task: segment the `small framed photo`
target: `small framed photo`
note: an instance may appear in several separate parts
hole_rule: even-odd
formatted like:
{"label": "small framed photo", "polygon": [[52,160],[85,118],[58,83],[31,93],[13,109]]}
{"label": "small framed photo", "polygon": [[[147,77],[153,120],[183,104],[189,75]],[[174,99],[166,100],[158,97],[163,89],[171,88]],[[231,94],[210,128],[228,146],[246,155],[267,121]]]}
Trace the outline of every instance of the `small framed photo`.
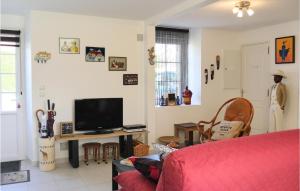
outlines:
{"label": "small framed photo", "polygon": [[138,85],[138,74],[123,74],[123,85]]}
{"label": "small framed photo", "polygon": [[168,106],[175,106],[176,104],[176,100],[175,93],[170,93],[172,94],[168,94]]}
{"label": "small framed photo", "polygon": [[127,69],[127,57],[109,57],[109,71],[126,71]]}
{"label": "small framed photo", "polygon": [[61,122],[60,124],[61,134],[62,138],[64,136],[73,136],[73,122]]}
{"label": "small framed photo", "polygon": [[59,38],[59,53],[62,54],[80,54],[80,39],[78,38],[61,38],[63,37]]}
{"label": "small framed photo", "polygon": [[295,36],[287,36],[289,37],[285,37],[277,38],[275,40],[275,63],[278,64],[282,64],[295,63]]}
{"label": "small framed photo", "polygon": [[86,47],[86,51],[85,60],[88,62],[105,62],[105,48],[99,47]]}

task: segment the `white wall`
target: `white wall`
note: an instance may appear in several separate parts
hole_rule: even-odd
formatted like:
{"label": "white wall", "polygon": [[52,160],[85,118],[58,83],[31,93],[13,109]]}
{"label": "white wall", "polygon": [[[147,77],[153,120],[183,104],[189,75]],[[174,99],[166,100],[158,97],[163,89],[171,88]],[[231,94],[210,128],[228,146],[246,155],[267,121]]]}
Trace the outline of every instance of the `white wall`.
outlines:
{"label": "white wall", "polygon": [[154,65],[150,65],[148,58],[148,49],[150,49],[155,46],[155,26],[153,25],[145,25],[145,48],[144,52],[145,74],[145,95],[146,105],[145,110],[146,122],[148,129],[149,133],[148,134],[148,138],[147,143],[151,143],[155,142],[157,129],[156,126],[156,116],[154,103],[155,101],[155,67]]}
{"label": "white wall", "polygon": [[[88,16],[46,12],[33,11],[30,15],[31,33],[31,52],[32,56],[40,51],[46,51],[52,54],[51,60],[46,64],[39,64],[31,58],[32,78],[32,106],[33,112],[40,108],[45,109],[46,99],[56,103],[56,112],[57,112],[55,128],[56,133],[58,133],[58,122],[67,121],[72,121],[74,112],[73,107],[74,99],[87,98],[116,97],[124,97],[124,124],[128,124],[145,123],[145,119],[144,110],[145,106],[144,83],[144,43],[137,41],[137,34],[144,34],[144,27],[143,22],[94,17]],[[72,37],[80,38],[80,54],[59,54],[59,37]],[[106,62],[97,63],[85,62],[85,46],[105,47]],[[114,72],[108,71],[108,56],[122,56],[127,57],[127,72]],[[135,73],[139,74],[139,85],[135,86],[123,86],[122,78],[124,73]],[[36,130],[32,142],[33,152],[32,160],[37,162],[37,141],[38,135]],[[67,151],[59,152],[59,144],[56,144],[56,158],[63,158],[67,156]],[[33,116],[33,128],[37,128],[36,120]],[[42,90],[45,95],[40,95]]]}
{"label": "white wall", "polygon": [[21,39],[21,43],[20,50],[21,59],[20,68],[17,68],[20,74],[20,76],[18,76],[17,83],[18,88],[23,92],[23,95],[17,94],[17,101],[21,104],[21,108],[19,110],[18,108],[17,125],[17,129],[19,138],[18,138],[20,142],[18,146],[21,146],[20,150],[20,156],[23,158],[27,157],[26,156],[26,128],[25,109],[26,111],[25,102],[25,97],[26,93],[25,86],[25,64],[24,59],[25,55],[24,52],[25,42],[24,44],[25,38],[25,30],[24,17],[15,15],[2,14],[0,15],[1,19],[1,29],[18,30],[22,31],[20,35]]}
{"label": "white wall", "polygon": [[[264,42],[269,42],[270,46],[270,79],[272,79],[271,73],[279,69],[283,70],[287,76],[287,79],[282,80],[285,85],[286,83],[287,91],[287,96],[288,94],[287,102],[284,113],[284,129],[292,129],[298,127],[298,116],[299,94],[299,63],[297,62],[294,64],[275,64],[275,38],[296,35],[296,40],[300,37],[298,36],[299,32],[299,21],[293,21],[277,25],[264,27],[259,29],[242,32],[239,36],[239,40],[242,45],[259,43]],[[298,57],[299,45],[300,44],[296,43],[296,57]]]}
{"label": "white wall", "polygon": [[[300,20],[298,20],[298,38],[296,40],[299,47],[300,41]],[[298,128],[300,128],[300,102],[299,100],[298,115]],[[300,55],[296,56],[296,59],[297,63],[300,63],[300,56],[298,56]],[[298,78],[299,78],[300,70],[300,65],[298,68]],[[298,95],[300,92],[300,84],[299,82],[299,86]],[[300,10],[300,4],[299,5],[299,9],[297,10]],[[300,17],[300,11],[299,12],[299,19]],[[299,79],[297,80],[300,81]],[[299,94],[298,96],[300,97]]]}
{"label": "white wall", "polygon": [[190,30],[189,33],[188,57],[188,64],[189,62],[188,69],[188,85],[189,89],[193,90],[192,101],[193,105],[200,105],[201,103],[201,86],[201,81],[203,73],[201,71],[201,56],[202,46],[198,46],[202,44],[202,31],[200,30]]}
{"label": "white wall", "polygon": [[[190,29],[190,48],[192,48],[192,52],[189,59],[189,65],[192,65],[192,70],[190,70],[189,75],[195,75],[202,76],[202,80],[191,82],[191,87],[200,89],[191,89],[192,91],[201,92],[201,95],[196,95],[201,98],[201,105],[181,106],[173,107],[175,106],[157,107],[156,110],[156,138],[161,137],[159,136],[173,135],[174,131],[174,123],[197,122],[201,120],[210,120],[217,111],[218,108],[227,100],[233,97],[240,96],[240,90],[224,90],[222,80],[223,82],[222,61],[221,59],[221,66],[220,70],[215,70],[215,78],[212,82],[210,79],[207,85],[203,84],[205,82],[203,73],[205,68],[209,69],[210,64],[215,64],[217,55],[222,55],[222,50],[226,49],[235,50],[239,50],[239,43],[235,41],[237,33],[235,32],[219,30],[199,29]],[[189,80],[196,80],[192,78]],[[201,81],[201,88],[200,86]]]}

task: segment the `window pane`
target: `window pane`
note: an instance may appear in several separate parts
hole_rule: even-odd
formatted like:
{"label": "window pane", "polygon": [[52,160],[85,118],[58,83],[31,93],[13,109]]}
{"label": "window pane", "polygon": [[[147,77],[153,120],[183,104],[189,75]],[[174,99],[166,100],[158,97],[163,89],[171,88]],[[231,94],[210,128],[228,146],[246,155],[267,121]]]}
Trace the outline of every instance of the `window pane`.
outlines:
{"label": "window pane", "polygon": [[15,73],[16,71],[15,59],[15,55],[7,54],[8,55],[2,54],[4,55],[0,55],[0,73]]}
{"label": "window pane", "polygon": [[166,47],[166,61],[169,62],[180,62],[180,54],[181,54],[180,50],[180,46],[175,44],[167,44]]}
{"label": "window pane", "polygon": [[2,74],[0,77],[1,87],[0,92],[16,92],[16,75],[14,74]]}
{"label": "window pane", "polygon": [[163,44],[157,44],[155,45],[155,49],[156,61],[159,62],[165,62],[166,58],[165,57],[166,55],[165,50],[166,46]]}
{"label": "window pane", "polygon": [[2,93],[1,96],[1,111],[16,111],[16,93]]}
{"label": "window pane", "polygon": [[0,54],[16,54],[16,47],[2,46],[0,46]]}

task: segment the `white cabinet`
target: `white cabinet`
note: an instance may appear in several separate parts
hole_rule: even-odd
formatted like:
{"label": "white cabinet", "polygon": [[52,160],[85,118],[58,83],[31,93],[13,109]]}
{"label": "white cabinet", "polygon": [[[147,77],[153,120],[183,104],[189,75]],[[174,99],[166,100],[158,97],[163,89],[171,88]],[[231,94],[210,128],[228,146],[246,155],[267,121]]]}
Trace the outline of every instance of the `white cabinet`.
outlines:
{"label": "white cabinet", "polygon": [[241,55],[240,50],[223,50],[223,58],[220,58],[224,60],[222,61],[221,59],[221,64],[223,64],[223,85],[224,89],[240,89],[241,87]]}

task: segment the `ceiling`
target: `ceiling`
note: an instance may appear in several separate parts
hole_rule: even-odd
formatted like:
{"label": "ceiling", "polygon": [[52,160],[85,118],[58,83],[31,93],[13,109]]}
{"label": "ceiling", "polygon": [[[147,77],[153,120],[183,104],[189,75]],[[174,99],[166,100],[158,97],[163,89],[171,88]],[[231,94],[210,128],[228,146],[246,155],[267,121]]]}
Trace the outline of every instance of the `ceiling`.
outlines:
{"label": "ceiling", "polygon": [[37,10],[69,13],[87,15],[107,17],[127,19],[140,20],[144,20],[155,15],[160,13],[169,8],[187,0],[1,0],[2,4],[1,11],[2,13],[11,14],[16,14],[20,15],[24,14],[30,10]]}
{"label": "ceiling", "polygon": [[191,28],[195,27],[200,28],[219,28],[231,30],[246,30],[263,26],[268,25],[276,24],[298,19],[299,15],[299,0],[250,0],[255,13],[252,17],[245,16],[242,18],[238,18],[231,12],[236,0],[220,0],[214,3],[213,3],[201,8],[197,8],[173,17],[162,21],[161,25],[182,27],[187,28]]}
{"label": "ceiling", "polygon": [[242,18],[238,18],[232,14],[232,8],[237,0],[219,0],[215,2],[212,0],[205,0],[208,2],[214,2],[204,6],[198,5],[188,9],[184,9],[184,6],[189,4],[191,2],[199,2],[202,0],[1,0],[1,13],[22,15],[31,10],[37,10],[59,12],[106,17],[139,20],[146,20],[154,16],[172,9],[179,6],[183,8],[178,11],[162,20],[160,20],[160,25],[170,26],[182,28],[217,28],[233,30],[246,30],[268,25],[276,24],[298,19],[299,15],[299,0],[250,0],[255,13],[252,17],[246,16]]}

